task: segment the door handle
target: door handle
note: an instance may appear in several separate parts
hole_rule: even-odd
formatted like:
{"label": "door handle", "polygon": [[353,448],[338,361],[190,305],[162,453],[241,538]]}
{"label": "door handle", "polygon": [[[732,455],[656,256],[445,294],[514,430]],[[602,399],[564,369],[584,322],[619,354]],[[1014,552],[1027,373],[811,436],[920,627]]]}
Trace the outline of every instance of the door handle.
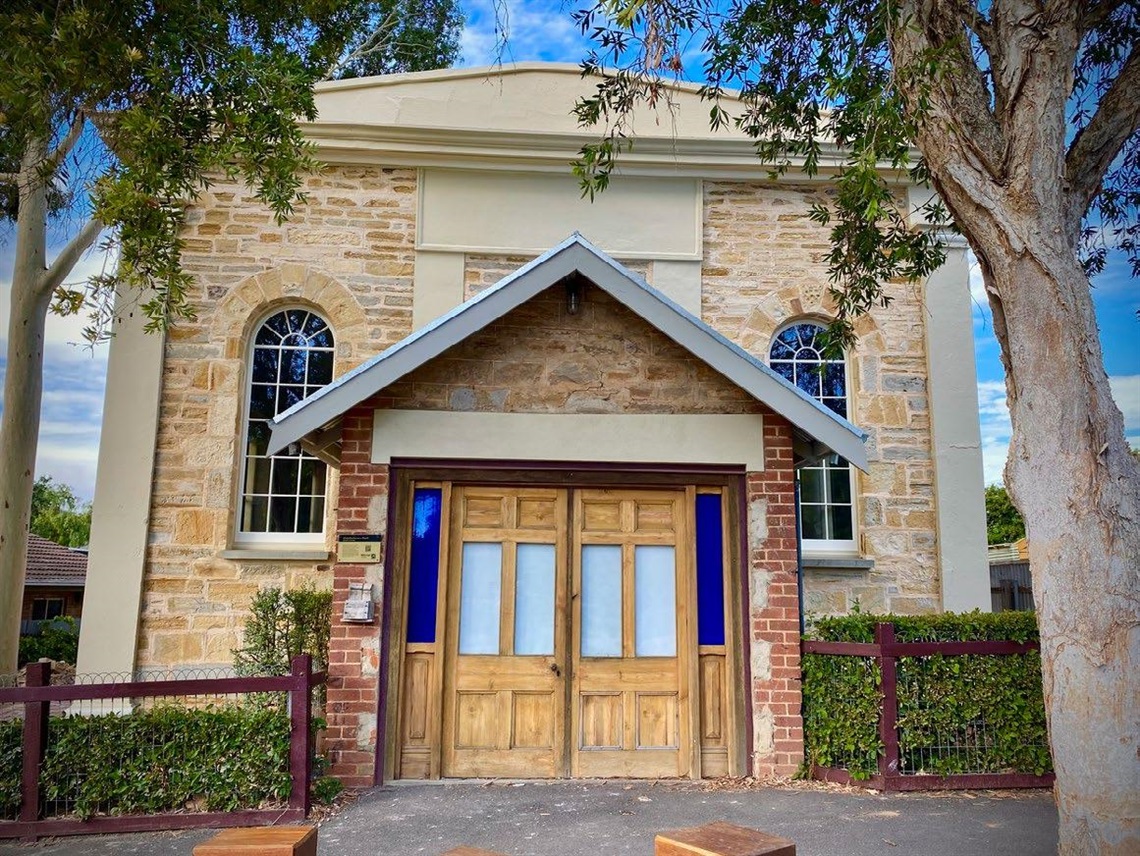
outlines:
{"label": "door handle", "polygon": [[550,667],[550,671],[554,673],[556,677],[561,677],[561,670],[557,664],[552,663]]}

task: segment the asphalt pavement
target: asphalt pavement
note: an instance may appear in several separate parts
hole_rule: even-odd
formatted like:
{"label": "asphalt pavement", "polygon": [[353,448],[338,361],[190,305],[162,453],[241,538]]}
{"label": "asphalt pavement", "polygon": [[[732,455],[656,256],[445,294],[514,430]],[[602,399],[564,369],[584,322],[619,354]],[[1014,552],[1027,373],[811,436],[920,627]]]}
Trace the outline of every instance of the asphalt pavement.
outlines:
{"label": "asphalt pavement", "polygon": [[[397,784],[368,791],[319,826],[318,856],[435,856],[462,843],[516,856],[591,856],[595,854],[653,854],[653,835],[662,830],[724,820],[790,838],[797,844],[797,856],[1033,856],[1056,853],[1058,817],[1049,791],[883,794],[811,785],[738,789],[678,782],[565,781],[548,783],[524,782]],[[0,852],[36,856],[190,856],[194,846],[213,833],[197,831],[56,839],[32,845],[0,844]]]}

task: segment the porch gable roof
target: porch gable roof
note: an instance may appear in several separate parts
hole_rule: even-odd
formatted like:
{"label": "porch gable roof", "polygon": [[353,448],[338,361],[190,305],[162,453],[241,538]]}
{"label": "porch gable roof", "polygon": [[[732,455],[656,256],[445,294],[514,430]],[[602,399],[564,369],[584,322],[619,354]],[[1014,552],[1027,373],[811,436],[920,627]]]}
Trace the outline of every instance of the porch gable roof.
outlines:
{"label": "porch gable roof", "polygon": [[568,238],[495,284],[273,418],[268,453],[273,454],[293,443],[307,441],[319,455],[326,443],[314,442],[314,436],[327,436],[343,414],[563,279],[577,274],[596,285],[705,363],[790,422],[796,432],[797,450],[803,457],[816,458],[831,451],[866,471],[865,433],[771,370],[767,365],[710,327],[576,232]]}

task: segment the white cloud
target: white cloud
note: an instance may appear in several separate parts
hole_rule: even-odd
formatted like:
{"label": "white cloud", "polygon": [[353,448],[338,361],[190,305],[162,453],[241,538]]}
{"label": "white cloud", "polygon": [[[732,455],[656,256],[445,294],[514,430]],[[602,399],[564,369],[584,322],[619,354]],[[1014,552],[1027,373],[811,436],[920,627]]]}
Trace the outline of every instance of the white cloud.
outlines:
{"label": "white cloud", "polygon": [[[92,349],[83,344],[82,330],[88,324],[85,315],[65,317],[49,315],[45,330],[44,389],[41,406],[41,422],[36,464],[37,475],[48,475],[73,487],[78,495],[87,499],[93,498],[107,366],[108,346],[104,344]],[[0,378],[4,374],[11,292],[12,244],[7,242],[0,250]],[[67,279],[68,283],[81,283],[93,274],[101,272],[109,261],[102,252],[93,251],[84,256]],[[0,411],[6,404],[0,399]]]}
{"label": "white cloud", "polygon": [[1140,374],[1110,377],[1109,381],[1114,399],[1123,414],[1124,420],[1125,434],[1133,446],[1140,447]]}
{"label": "white cloud", "polygon": [[1003,381],[981,381],[978,385],[979,413],[983,461],[984,479],[986,484],[1002,483],[1003,471],[1008,454],[1008,448],[1012,429],[1007,405],[1005,385]]}
{"label": "white cloud", "polygon": [[[538,60],[577,63],[586,56],[589,41],[582,35],[572,16],[573,11],[584,4],[577,2],[551,2],[547,0],[468,0],[464,4],[467,22],[460,39],[461,66],[491,65],[500,59],[505,63]],[[496,25],[502,25],[506,31],[505,45]],[[496,7],[502,10],[496,20]],[[502,54],[497,56],[501,44]]]}

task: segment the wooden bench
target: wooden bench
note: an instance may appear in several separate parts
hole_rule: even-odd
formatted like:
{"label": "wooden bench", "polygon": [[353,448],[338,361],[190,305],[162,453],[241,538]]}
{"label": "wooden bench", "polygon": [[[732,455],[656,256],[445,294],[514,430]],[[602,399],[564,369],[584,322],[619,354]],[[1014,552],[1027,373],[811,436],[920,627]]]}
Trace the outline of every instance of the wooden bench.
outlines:
{"label": "wooden bench", "polygon": [[655,856],[795,856],[796,848],[792,841],[756,830],[719,821],[702,826],[679,829],[660,833],[655,838]]}
{"label": "wooden bench", "polygon": [[224,830],[205,842],[194,847],[192,856],[317,856],[317,828],[312,826],[284,826],[274,827]]}

